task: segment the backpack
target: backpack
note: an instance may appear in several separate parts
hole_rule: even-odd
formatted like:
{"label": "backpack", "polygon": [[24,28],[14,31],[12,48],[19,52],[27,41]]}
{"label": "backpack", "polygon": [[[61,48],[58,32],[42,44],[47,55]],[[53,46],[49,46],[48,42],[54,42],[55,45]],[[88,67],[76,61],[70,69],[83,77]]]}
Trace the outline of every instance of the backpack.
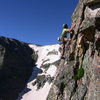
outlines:
{"label": "backpack", "polygon": [[62,36],[58,37],[57,41],[58,40],[60,42],[64,42],[64,39]]}

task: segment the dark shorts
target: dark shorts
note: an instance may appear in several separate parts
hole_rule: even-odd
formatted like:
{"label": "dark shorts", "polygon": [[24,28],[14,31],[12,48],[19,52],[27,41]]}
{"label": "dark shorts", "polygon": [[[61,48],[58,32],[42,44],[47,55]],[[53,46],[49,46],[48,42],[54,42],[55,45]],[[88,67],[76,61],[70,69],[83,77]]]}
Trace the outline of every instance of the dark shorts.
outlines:
{"label": "dark shorts", "polygon": [[66,36],[62,37],[64,36],[60,36],[60,42],[65,43],[67,42],[64,40],[68,38]]}

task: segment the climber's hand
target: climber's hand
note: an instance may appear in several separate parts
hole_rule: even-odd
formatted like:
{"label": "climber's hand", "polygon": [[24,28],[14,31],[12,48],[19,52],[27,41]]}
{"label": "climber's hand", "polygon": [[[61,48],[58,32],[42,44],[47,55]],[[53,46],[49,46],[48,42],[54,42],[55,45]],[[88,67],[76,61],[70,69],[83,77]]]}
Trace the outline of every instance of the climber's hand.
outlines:
{"label": "climber's hand", "polygon": [[71,29],[73,29],[76,25],[77,24],[74,24]]}

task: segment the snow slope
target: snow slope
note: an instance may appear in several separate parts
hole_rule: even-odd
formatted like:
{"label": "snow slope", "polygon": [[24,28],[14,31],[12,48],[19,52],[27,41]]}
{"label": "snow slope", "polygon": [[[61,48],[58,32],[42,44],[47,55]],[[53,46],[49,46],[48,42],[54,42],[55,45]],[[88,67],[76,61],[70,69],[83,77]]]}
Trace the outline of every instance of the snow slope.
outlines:
{"label": "snow slope", "polygon": [[[60,57],[59,46],[60,48],[59,44],[53,45],[43,46],[39,46],[30,44],[29,46],[33,49],[35,50],[35,52],[38,56],[38,58],[36,64],[37,65],[33,70],[33,72],[27,84],[27,87],[20,93],[18,99],[16,100],[46,100],[47,97],[50,89],[52,85],[52,81],[51,83],[47,82],[49,81],[45,82],[44,86],[38,89],[37,88],[37,84],[33,85],[33,84],[36,80],[38,75],[39,76],[45,75],[46,77],[50,76],[48,77],[54,77],[56,73],[57,68],[54,63],[55,62],[59,60]],[[49,64],[49,67],[46,69],[41,66],[46,65]]]}

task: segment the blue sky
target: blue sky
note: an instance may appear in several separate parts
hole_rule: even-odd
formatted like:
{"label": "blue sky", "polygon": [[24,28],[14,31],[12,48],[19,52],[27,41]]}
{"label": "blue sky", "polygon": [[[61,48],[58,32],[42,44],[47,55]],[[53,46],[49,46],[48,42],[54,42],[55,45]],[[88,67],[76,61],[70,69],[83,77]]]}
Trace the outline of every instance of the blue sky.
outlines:
{"label": "blue sky", "polygon": [[21,41],[22,41],[35,44],[44,45],[55,44],[60,42],[57,41],[57,37],[60,36],[62,28],[62,24],[67,23],[71,28],[71,17],[73,12],[77,5],[78,1],[79,0],[0,0],[0,36],[4,36],[17,39]]}

